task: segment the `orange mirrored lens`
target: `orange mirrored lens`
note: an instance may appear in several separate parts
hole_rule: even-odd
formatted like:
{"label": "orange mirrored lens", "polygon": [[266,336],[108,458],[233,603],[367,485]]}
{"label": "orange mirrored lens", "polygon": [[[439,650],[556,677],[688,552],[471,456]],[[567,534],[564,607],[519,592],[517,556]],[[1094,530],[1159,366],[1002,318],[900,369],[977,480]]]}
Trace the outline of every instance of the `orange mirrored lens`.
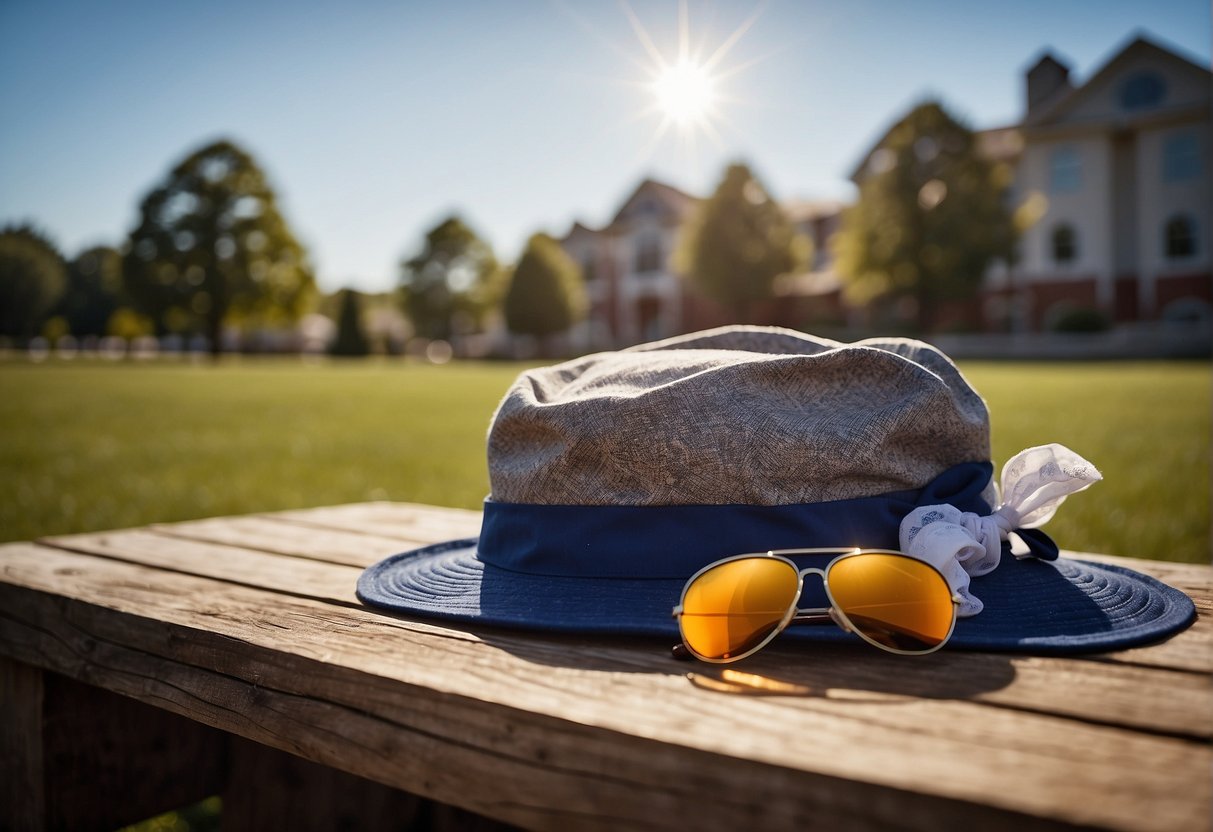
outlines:
{"label": "orange mirrored lens", "polygon": [[924,652],[936,648],[946,640],[952,627],[954,612],[950,589],[941,574],[927,564],[904,555],[873,553],[866,553],[836,560],[828,570],[828,585],[836,607],[848,620],[852,627],[877,643],[895,650],[910,652]]}
{"label": "orange mirrored lens", "polygon": [[795,568],[787,562],[769,557],[756,557],[729,561],[709,569],[693,581],[685,593],[679,620],[684,642],[695,654],[708,659],[728,659],[747,652],[757,646],[775,630],[792,607],[797,596],[799,577]]}

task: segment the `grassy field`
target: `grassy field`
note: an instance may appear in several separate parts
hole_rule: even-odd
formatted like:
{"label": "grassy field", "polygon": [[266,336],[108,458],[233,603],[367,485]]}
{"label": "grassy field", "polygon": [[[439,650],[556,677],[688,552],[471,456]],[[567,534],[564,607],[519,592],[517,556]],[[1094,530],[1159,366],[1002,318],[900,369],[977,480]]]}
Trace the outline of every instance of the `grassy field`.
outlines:
{"label": "grassy field", "polygon": [[[390,499],[476,508],[488,490],[483,438],[494,406],[518,370],[519,365],[464,363],[437,367],[408,363],[307,364],[283,360],[243,360],[216,367],[181,364],[3,363],[0,373],[0,540],[212,516],[376,499]],[[1058,440],[1084,455],[1104,471],[1105,481],[1071,499],[1047,528],[1064,548],[1175,560],[1207,562],[1210,542],[1210,419],[1213,391],[1207,363],[1034,364],[969,362],[961,367],[991,408],[996,463],[1024,447]]]}

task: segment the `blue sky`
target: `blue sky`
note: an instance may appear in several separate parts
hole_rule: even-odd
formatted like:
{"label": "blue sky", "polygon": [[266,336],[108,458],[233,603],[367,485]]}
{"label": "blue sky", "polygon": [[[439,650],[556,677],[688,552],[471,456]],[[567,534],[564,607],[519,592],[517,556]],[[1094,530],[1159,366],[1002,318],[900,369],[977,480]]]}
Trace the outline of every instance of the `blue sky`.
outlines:
{"label": "blue sky", "polygon": [[808,1],[686,3],[690,45],[708,54],[757,14],[718,65],[716,134],[659,132],[647,70],[652,61],[629,19],[629,9],[667,61],[678,56],[678,0],[588,3],[573,0],[425,3],[387,2],[73,2],[0,0],[0,224],[29,219],[45,229],[70,256],[88,244],[119,244],[135,223],[138,200],[185,154],[213,137],[230,137],[249,148],[269,172],[288,219],[312,254],[321,286],[386,290],[396,283],[399,260],[415,251],[425,230],[454,210],[460,213],[509,261],[534,230],[563,234],[573,219],[603,223],[643,175],[654,176],[700,195],[711,191],[729,159],[747,159],[778,198],[849,198],[848,171],[884,127],[920,99],[936,96],[976,128],[1013,123],[1021,113],[1022,71],[1048,47],[1082,80],[1137,32],[1209,65],[1211,26],[1208,2],[1104,2]]}

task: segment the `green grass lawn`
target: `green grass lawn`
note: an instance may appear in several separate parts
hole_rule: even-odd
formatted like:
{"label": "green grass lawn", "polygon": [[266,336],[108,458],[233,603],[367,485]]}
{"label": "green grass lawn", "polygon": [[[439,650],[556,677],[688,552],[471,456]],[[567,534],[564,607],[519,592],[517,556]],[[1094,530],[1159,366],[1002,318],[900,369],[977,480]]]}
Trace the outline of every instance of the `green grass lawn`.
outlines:
{"label": "green grass lawn", "polygon": [[[169,363],[2,363],[0,371],[0,540],[213,516],[376,499],[390,499],[476,508],[488,490],[483,441],[491,412],[520,365],[460,363],[439,367],[409,363],[304,364],[296,360],[240,360],[217,367]],[[1022,363],[968,363],[961,367],[991,407],[996,463],[1024,447],[1058,440],[1085,456],[1103,470],[1105,481],[1072,498],[1047,527],[1063,547],[1135,556],[1203,562],[1209,560],[1211,379],[1208,365],[1191,363],[1034,364]]]}

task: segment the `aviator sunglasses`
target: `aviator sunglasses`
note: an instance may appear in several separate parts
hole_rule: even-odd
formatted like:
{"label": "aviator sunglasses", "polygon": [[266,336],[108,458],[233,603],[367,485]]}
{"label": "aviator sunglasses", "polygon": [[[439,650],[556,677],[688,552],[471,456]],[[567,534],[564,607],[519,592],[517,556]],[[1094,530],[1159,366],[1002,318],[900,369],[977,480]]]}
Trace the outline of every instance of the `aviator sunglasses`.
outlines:
{"label": "aviator sunglasses", "polygon": [[[740,660],[762,649],[790,624],[835,624],[887,652],[915,655],[930,653],[942,647],[954,631],[958,601],[942,574],[930,564],[896,551],[869,549],[810,548],[777,550],[733,556],[707,565],[686,581],[679,604],[673,610],[686,651],[705,662],[724,663]],[[821,575],[830,607],[797,609],[806,575]],[[840,553],[823,568],[800,568],[786,556]]]}

